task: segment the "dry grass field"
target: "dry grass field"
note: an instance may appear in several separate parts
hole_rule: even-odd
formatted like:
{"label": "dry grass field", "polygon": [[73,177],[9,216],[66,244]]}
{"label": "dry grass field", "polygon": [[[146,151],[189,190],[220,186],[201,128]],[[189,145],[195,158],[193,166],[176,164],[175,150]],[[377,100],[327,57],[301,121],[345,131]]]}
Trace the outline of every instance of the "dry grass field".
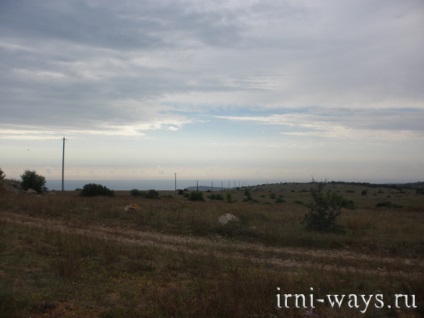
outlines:
{"label": "dry grass field", "polygon": [[[208,200],[210,193],[204,192],[205,202],[192,202],[181,196],[174,197],[174,192],[161,192],[161,199],[132,198],[129,192],[116,192],[114,197],[82,197],[75,191],[33,195],[0,191],[0,317],[384,317],[424,317],[424,196],[411,189],[379,188],[345,184],[327,184],[327,188],[354,202],[355,209],[343,209],[337,222],[346,229],[342,234],[307,232],[301,222],[308,211],[307,203],[311,200],[310,184],[288,183],[258,186],[250,188],[251,200],[247,201],[243,190],[231,192],[231,203],[226,200],[228,191],[222,193],[224,200]],[[329,302],[315,301],[311,309],[311,299],[323,299],[334,294],[347,296],[341,308],[332,308]],[[285,294],[306,295],[306,305],[296,308],[293,296],[286,307],[283,301]],[[226,212],[237,216],[241,222],[221,226],[217,219]],[[138,210],[123,211],[125,206],[134,203],[140,205]],[[408,295],[397,304],[393,303],[396,294]],[[370,299],[367,305],[362,299]]]}

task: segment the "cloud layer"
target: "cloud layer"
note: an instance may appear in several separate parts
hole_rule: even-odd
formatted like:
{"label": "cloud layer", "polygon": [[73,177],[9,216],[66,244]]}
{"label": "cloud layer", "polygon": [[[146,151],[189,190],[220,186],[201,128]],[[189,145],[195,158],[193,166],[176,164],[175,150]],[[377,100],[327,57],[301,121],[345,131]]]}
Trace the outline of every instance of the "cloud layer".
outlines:
{"label": "cloud layer", "polygon": [[[0,140],[54,140],[64,135],[82,139],[100,137],[160,138],[165,146],[173,140],[171,134],[182,131],[182,137],[194,133],[212,142],[213,136],[265,131],[270,137],[269,144],[281,144],[278,138],[301,142],[332,139],[387,142],[415,141],[418,148],[423,144],[424,92],[422,88],[424,60],[424,3],[420,0],[390,1],[366,0],[318,1],[223,1],[219,0],[139,1],[130,0],[114,1],[79,0],[75,1],[7,1],[0,2]],[[248,141],[237,138],[241,145]],[[209,131],[206,123],[214,123]],[[194,152],[194,148],[187,147],[187,152]]]}

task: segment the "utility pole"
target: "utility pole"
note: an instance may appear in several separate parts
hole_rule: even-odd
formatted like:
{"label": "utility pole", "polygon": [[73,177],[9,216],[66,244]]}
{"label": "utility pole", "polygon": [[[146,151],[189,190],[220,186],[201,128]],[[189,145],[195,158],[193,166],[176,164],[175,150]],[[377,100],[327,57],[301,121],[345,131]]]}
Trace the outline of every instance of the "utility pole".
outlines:
{"label": "utility pole", "polygon": [[64,168],[65,152],[65,140],[66,140],[64,136],[63,138],[63,142],[62,159],[62,191],[64,191]]}
{"label": "utility pole", "polygon": [[196,181],[197,183],[197,193],[199,191],[198,188],[198,181]]}
{"label": "utility pole", "polygon": [[177,195],[177,173],[173,173],[175,174],[175,198]]}

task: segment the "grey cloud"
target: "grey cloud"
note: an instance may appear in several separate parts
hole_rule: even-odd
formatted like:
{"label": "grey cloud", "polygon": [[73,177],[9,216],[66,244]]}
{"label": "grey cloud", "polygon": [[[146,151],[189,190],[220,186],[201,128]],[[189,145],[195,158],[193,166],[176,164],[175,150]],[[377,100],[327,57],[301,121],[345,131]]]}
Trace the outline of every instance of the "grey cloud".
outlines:
{"label": "grey cloud", "polygon": [[339,137],[337,133],[344,132],[340,137],[355,138],[355,135],[364,137],[368,135],[371,139],[375,135],[384,140],[385,133],[388,139],[392,139],[397,133],[402,139],[405,132],[405,136],[424,139],[424,127],[422,123],[424,120],[424,111],[420,109],[365,109],[337,108],[331,109],[313,107],[315,108],[291,109],[285,109],[284,112],[277,112],[270,110],[268,114],[264,115],[240,116],[216,116],[219,118],[230,120],[255,122],[259,124],[282,126],[282,133],[305,136],[310,134],[323,137]]}
{"label": "grey cloud", "polygon": [[[288,1],[136,1],[125,0],[119,1],[6,1],[0,2],[0,99],[2,111],[1,124],[40,125],[44,127],[67,125],[76,128],[99,127],[104,123],[116,125],[147,120],[163,115],[168,108],[172,108],[172,98],[178,99],[178,109],[184,113],[185,108],[218,107],[232,105],[250,107],[305,107],[313,105],[321,109],[357,109],[350,124],[356,127],[364,126],[374,129],[391,128],[418,130],[424,92],[421,87],[424,77],[422,72],[424,43],[421,31],[424,27],[424,4],[420,1],[386,1],[383,6],[380,1],[321,1],[308,4]],[[393,111],[389,108],[414,108],[415,114]],[[366,115],[359,115],[358,108],[363,109]],[[214,102],[208,100],[213,95],[218,96]],[[128,107],[126,101],[136,101]],[[374,107],[383,110],[371,112]],[[400,113],[401,122],[396,121]]]}
{"label": "grey cloud", "polygon": [[103,1],[99,2],[89,1],[49,1],[37,2],[33,1],[15,2],[3,3],[0,15],[0,25],[3,30],[0,34],[16,37],[23,36],[37,38],[42,41],[47,39],[72,42],[89,46],[98,46],[115,50],[144,49],[166,47],[182,47],[190,38],[193,43],[199,42],[214,45],[231,45],[238,37],[239,27],[233,22],[235,13],[224,11],[214,10],[205,12],[194,9],[192,4],[173,1]]}
{"label": "grey cloud", "polygon": [[109,47],[119,49],[148,47],[156,44],[160,39],[152,36],[142,30],[154,27],[151,22],[124,23],[117,14],[113,12],[114,6],[102,6],[94,7],[83,1],[66,2],[62,1],[46,1],[42,2],[30,1],[23,2],[12,2],[12,4],[5,5],[0,16],[3,34],[7,36],[25,37],[34,38],[40,41],[53,40],[66,41],[93,46]]}

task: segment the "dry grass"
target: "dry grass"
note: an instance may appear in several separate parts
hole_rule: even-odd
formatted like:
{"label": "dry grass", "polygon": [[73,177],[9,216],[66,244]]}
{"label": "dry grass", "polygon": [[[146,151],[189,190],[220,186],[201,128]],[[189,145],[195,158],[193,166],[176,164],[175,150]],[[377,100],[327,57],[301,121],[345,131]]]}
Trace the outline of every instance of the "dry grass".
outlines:
{"label": "dry grass", "polygon": [[[310,293],[310,287],[314,288],[316,298],[323,294],[342,293],[370,294],[383,293],[387,298],[395,293],[415,294],[419,308],[397,310],[369,308],[365,317],[420,317],[423,313],[424,289],[423,270],[424,240],[422,233],[424,222],[424,197],[410,192],[400,193],[387,190],[372,189],[367,196],[362,196],[360,187],[354,189],[336,188],[344,197],[354,200],[357,210],[343,210],[340,222],[346,229],[346,234],[342,235],[304,232],[300,222],[308,209],[295,201],[309,202],[308,185],[280,185],[252,193],[255,202],[243,202],[243,192],[232,192],[234,203],[216,201],[200,202],[187,202],[182,199],[164,198],[157,200],[133,199],[125,192],[118,192],[115,198],[82,198],[73,192],[31,196],[0,192],[1,216],[21,216],[22,220],[38,220],[38,228],[27,222],[0,222],[0,316],[9,317],[276,317],[307,317],[308,313],[305,309],[276,309],[276,288],[280,287],[282,293]],[[318,317],[364,317],[359,311],[345,308],[335,310],[321,304],[314,312]],[[240,218],[242,224],[226,228],[217,224],[217,218],[224,213],[232,213]],[[163,234],[163,240],[146,244],[137,244],[137,233]],[[375,208],[376,204],[389,199],[403,208]],[[139,203],[142,210],[125,212],[123,207],[130,203]],[[275,197],[283,196],[285,203],[276,203],[269,193],[275,193]],[[107,229],[109,236],[93,234],[103,228]],[[53,221],[64,228],[49,226]],[[172,235],[182,240],[172,243]],[[352,271],[349,267],[363,270]]]}

